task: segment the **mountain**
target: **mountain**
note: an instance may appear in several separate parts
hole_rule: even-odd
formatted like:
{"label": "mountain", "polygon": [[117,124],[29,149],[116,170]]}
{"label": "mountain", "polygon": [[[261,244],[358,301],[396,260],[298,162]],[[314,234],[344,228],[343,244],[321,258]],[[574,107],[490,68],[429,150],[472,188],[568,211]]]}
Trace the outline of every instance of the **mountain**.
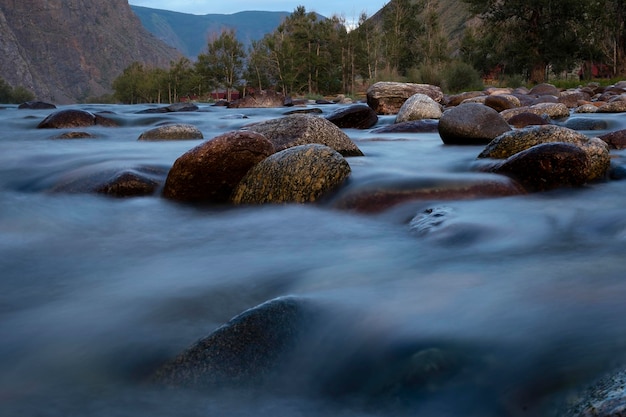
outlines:
{"label": "mountain", "polygon": [[50,101],[59,104],[66,104],[110,93],[112,81],[132,62],[138,61],[150,66],[168,67],[170,61],[180,58],[180,53],[156,38],[146,30],[131,9],[127,0],[90,1],[76,0],[0,0],[0,76],[12,86],[21,85],[33,91],[39,100]]}
{"label": "mountain", "polygon": [[224,29],[234,29],[240,42],[247,47],[252,41],[261,39],[265,34],[273,32],[290,12],[246,11],[233,14],[216,14],[196,15],[169,11],[138,6],[130,6],[141,21],[145,28],[161,40],[180,51],[186,56],[193,59],[206,50],[209,36],[213,34],[218,34]]}

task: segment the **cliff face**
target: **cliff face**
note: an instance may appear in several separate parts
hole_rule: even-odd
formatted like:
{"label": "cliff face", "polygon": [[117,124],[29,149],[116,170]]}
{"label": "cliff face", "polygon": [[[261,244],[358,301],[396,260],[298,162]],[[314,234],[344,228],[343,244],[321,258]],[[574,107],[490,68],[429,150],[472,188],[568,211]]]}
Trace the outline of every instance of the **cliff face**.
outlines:
{"label": "cliff face", "polygon": [[0,0],[0,76],[13,86],[21,85],[35,92],[37,99],[49,101],[59,104],[66,104],[109,93],[112,81],[132,62],[139,61],[148,66],[168,67],[170,61],[178,59],[180,55],[176,50],[166,45],[147,32],[132,11],[126,0],[91,1],[77,0]]}

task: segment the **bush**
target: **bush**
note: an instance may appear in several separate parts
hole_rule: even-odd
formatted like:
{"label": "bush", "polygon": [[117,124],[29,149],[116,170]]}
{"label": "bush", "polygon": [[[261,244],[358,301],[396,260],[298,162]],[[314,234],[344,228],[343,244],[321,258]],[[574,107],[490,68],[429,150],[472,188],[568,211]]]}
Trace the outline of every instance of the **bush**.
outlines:
{"label": "bush", "polygon": [[15,87],[17,88],[12,88],[4,79],[0,78],[0,103],[15,104],[23,103],[24,102],[34,100],[35,96],[31,91],[21,86]]}
{"label": "bush", "polygon": [[442,87],[447,91],[453,93],[476,90],[482,90],[484,86],[481,78],[479,72],[470,65],[464,62],[458,61],[453,61],[447,65],[443,72],[443,77],[444,79]]}
{"label": "bush", "polygon": [[423,64],[416,68],[412,68],[408,71],[407,75],[410,82],[420,83],[441,86],[443,82],[443,78],[442,73],[440,66],[436,65],[429,65]]}

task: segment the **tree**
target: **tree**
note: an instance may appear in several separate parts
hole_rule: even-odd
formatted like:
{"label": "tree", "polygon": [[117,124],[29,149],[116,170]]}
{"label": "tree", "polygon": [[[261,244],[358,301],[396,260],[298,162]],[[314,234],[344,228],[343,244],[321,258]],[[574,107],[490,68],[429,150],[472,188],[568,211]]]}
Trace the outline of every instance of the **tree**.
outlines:
{"label": "tree", "polygon": [[214,80],[217,84],[226,88],[227,92],[227,100],[231,101],[231,89],[241,80],[245,55],[243,44],[237,40],[235,32],[232,28],[228,30],[223,30],[219,36],[213,36],[209,41],[207,47],[207,53],[198,55],[198,62],[196,67],[204,76]]}
{"label": "tree", "polygon": [[408,69],[414,66],[419,61],[420,55],[419,41],[424,32],[424,24],[420,17],[420,13],[423,7],[422,1],[406,0],[392,0],[387,4],[383,19],[383,28],[385,51],[388,72],[398,71],[401,74],[405,74]]}
{"label": "tree", "polygon": [[33,93],[29,90],[22,86],[18,86],[13,89],[4,79],[0,78],[0,103],[15,104],[22,103],[33,100],[35,97]]}
{"label": "tree", "polygon": [[[542,0],[463,0],[479,16],[481,24],[477,32],[486,42],[473,44],[481,49],[472,52],[466,51],[469,43],[465,41],[466,53],[477,55],[486,54],[497,56],[498,65],[517,72],[529,74],[529,80],[533,83],[545,82],[546,71],[549,66],[560,69],[570,69],[580,57],[581,51],[589,47],[590,40],[576,36],[586,24],[586,20],[595,5],[593,1],[581,0],[562,1]],[[491,69],[482,68],[486,73]]]}

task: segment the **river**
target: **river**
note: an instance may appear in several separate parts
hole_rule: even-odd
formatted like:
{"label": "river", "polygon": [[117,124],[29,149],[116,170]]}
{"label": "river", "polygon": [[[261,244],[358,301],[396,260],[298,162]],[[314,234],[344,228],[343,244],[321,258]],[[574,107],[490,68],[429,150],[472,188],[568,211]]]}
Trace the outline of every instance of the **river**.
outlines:
{"label": "river", "polygon": [[[253,122],[281,116],[285,109],[228,109],[203,105],[194,113],[136,114],[149,106],[85,105],[71,107],[106,113],[120,124],[118,128],[92,127],[94,139],[54,140],[61,132],[35,128],[51,110],[20,110],[10,105],[0,111],[0,415],[7,416],[383,416],[396,415],[445,416],[553,415],[553,404],[568,397],[570,389],[586,385],[606,371],[626,365],[626,181],[598,182],[584,187],[521,196],[463,201],[420,201],[368,215],[338,210],[326,205],[288,205],[235,208],[200,207],[168,201],[158,196],[120,199],[91,194],[51,192],[66,176],[112,168],[143,167],[166,171],[179,156],[202,141],[137,142],[142,132],[168,120],[196,125],[208,139]],[[278,393],[265,387],[227,389],[214,392],[160,388],[143,380],[153,369],[240,312],[274,298],[291,294],[317,301],[330,315],[317,347],[299,363],[297,373],[310,375],[298,390]],[[319,395],[317,373],[342,376],[341,368],[356,355],[393,360],[381,352],[408,345],[459,352],[469,365],[450,375],[426,382],[402,398],[365,391],[362,399]],[[444,146],[437,133],[375,134],[370,130],[345,130],[366,156],[349,158],[353,184],[374,177],[402,178],[412,175],[467,175],[482,146]],[[581,115],[608,121],[608,130],[583,133],[593,135],[626,128],[625,114]],[[434,210],[446,212],[445,221],[425,231],[419,228],[419,215]],[[614,165],[624,165],[625,151],[612,151]],[[393,122],[393,116],[383,116],[376,127]],[[318,106],[328,115],[338,105]]]}

